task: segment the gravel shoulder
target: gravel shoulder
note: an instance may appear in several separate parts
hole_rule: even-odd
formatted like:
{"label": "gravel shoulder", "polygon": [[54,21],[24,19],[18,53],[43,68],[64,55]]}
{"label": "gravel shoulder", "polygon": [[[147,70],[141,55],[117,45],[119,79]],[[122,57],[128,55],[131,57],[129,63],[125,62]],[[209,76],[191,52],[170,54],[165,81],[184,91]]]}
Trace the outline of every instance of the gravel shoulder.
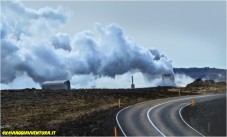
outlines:
{"label": "gravel shoulder", "polygon": [[206,136],[226,136],[226,96],[221,98],[208,101],[201,102],[195,103],[195,105],[193,108],[191,105],[186,107],[183,109],[182,110],[182,114],[187,123],[201,133]]}

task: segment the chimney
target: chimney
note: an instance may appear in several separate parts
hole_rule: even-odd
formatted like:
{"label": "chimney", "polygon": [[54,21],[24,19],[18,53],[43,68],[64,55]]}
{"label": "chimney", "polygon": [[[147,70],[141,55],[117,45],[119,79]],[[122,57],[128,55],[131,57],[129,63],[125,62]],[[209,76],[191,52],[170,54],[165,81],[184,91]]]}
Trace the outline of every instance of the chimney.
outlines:
{"label": "chimney", "polygon": [[133,83],[133,75],[132,77],[132,85]]}
{"label": "chimney", "polygon": [[135,84],[133,84],[133,77],[132,75],[132,80],[131,89],[134,89],[135,88]]}

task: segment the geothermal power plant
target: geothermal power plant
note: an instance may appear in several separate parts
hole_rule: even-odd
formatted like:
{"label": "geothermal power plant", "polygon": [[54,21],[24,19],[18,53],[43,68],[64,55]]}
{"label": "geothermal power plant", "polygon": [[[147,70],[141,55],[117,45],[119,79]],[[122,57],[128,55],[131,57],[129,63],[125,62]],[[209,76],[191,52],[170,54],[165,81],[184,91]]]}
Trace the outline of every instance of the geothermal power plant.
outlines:
{"label": "geothermal power plant", "polygon": [[[69,90],[71,89],[71,85],[69,80],[57,80],[53,81],[46,81],[42,83],[42,89],[49,89],[56,90],[60,89],[65,90]],[[162,81],[165,83],[174,83],[174,75],[170,74],[165,74],[163,75],[162,76]],[[131,78],[131,89],[135,89],[134,79],[132,75]]]}

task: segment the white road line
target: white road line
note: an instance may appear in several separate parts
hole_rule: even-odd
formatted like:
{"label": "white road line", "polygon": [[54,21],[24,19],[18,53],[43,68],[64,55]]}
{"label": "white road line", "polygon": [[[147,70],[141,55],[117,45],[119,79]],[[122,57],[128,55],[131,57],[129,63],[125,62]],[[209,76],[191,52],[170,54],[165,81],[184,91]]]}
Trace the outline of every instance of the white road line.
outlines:
{"label": "white road line", "polygon": [[182,120],[186,125],[199,134],[204,137],[206,137],[201,133],[199,132],[188,124],[183,118],[181,114],[182,109],[191,104],[186,104],[188,105],[184,105],[184,106],[180,108],[179,113],[180,116]]}
{"label": "white road line", "polygon": [[147,111],[147,117],[149,121],[156,130],[164,137],[167,137],[163,134],[165,133],[163,133],[156,127],[152,121],[149,116],[150,115],[150,111],[155,108],[159,106],[173,102],[179,101],[182,100],[191,99],[192,97],[188,98],[186,98],[174,100],[162,103],[154,106]]}
{"label": "white road line", "polygon": [[[148,120],[149,120],[153,127],[155,127],[155,129],[165,137],[165,136],[153,123],[149,116],[150,111],[156,107],[160,106],[161,105],[173,102],[182,100],[194,98],[192,97],[188,97],[190,98],[186,98],[174,100],[166,102],[156,105],[148,110],[147,115]],[[117,113],[116,118],[117,123],[121,131],[125,137],[127,137],[127,136],[123,130],[120,124],[118,119],[118,115],[124,110],[132,106],[127,106],[129,107],[126,107],[122,109]],[[209,96],[216,96],[214,95],[204,95],[200,96],[194,97],[197,98]],[[144,101],[146,102],[137,103],[140,104],[145,103],[149,101]],[[137,105],[136,103],[135,105]]]}
{"label": "white road line", "polygon": [[127,137],[120,124],[118,120],[118,115],[124,110],[132,106],[127,106],[129,107],[126,107],[122,109],[117,113],[116,118],[117,123],[121,131],[125,137]]}
{"label": "white road line", "polygon": [[[163,136],[166,137],[154,124],[150,118],[149,115],[151,114],[149,114],[151,110],[159,106],[173,102],[184,100],[193,98],[194,97],[190,97],[188,98],[184,98],[170,101],[159,104],[154,106],[147,111],[147,117],[152,126]],[[208,96],[216,96],[214,95],[204,95],[195,97],[196,98],[200,98]]]}

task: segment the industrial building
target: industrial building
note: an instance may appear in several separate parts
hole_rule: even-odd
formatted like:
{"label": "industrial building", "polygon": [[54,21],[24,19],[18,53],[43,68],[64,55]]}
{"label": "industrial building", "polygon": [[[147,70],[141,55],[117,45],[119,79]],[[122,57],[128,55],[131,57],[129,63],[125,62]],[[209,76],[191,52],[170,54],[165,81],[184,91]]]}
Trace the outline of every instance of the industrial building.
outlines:
{"label": "industrial building", "polygon": [[68,80],[60,80],[56,81],[47,81],[42,84],[42,89],[49,89],[58,90],[56,89],[70,90],[70,81]]}
{"label": "industrial building", "polygon": [[172,74],[163,74],[162,77],[162,81],[165,82],[174,82],[174,75]]}

